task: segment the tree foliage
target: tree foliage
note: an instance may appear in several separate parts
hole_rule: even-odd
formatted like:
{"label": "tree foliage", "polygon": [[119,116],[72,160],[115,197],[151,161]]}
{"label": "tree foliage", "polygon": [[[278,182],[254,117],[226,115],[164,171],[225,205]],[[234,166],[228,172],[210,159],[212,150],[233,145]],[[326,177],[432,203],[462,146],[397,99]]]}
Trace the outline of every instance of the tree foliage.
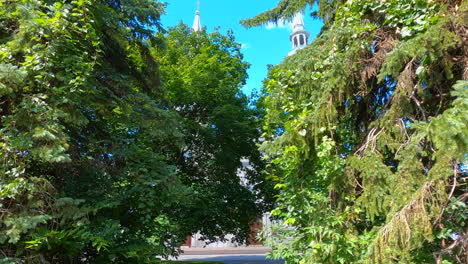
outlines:
{"label": "tree foliage", "polygon": [[272,257],[285,257],[288,263],[432,263],[467,263],[466,204],[466,172],[468,79],[467,18],[468,5],[466,1],[389,0],[385,1],[285,1],[279,2],[277,7],[254,18],[242,21],[248,27],[290,18],[294,13],[305,9],[307,5],[318,4],[317,14],[327,23],[321,33],[310,45],[271,69],[264,90],[265,121],[263,150],[267,156],[269,177],[277,182],[276,187],[280,192],[273,214],[282,219],[281,223],[264,232],[266,242],[274,248]]}
{"label": "tree foliage", "polygon": [[[258,116],[258,111],[248,107],[248,99],[239,89],[239,85],[245,84],[249,64],[243,61],[240,44],[235,43],[232,31],[225,36],[218,32],[208,33],[204,31],[192,33],[190,28],[183,24],[169,29],[165,39],[166,47],[155,48],[154,53],[158,55],[165,100],[168,107],[179,114],[183,119],[184,147],[175,152],[173,157],[181,173],[184,184],[190,186],[197,194],[192,202],[198,204],[185,217],[195,214],[206,223],[201,231],[220,236],[227,231],[245,238],[249,236],[250,230],[246,224],[239,230],[240,224],[253,221],[258,214],[268,208],[269,185],[260,173],[264,165],[258,149],[255,144],[260,136]],[[244,176],[243,185],[239,184],[239,172]],[[216,212],[202,208],[217,208]],[[216,237],[208,236],[211,240]],[[247,166],[241,162],[248,162]],[[194,221],[195,226],[200,224]]]}
{"label": "tree foliage", "polygon": [[[200,231],[209,238],[216,238],[230,232],[238,235],[238,240],[245,240],[251,223],[261,211],[262,181],[257,175],[263,166],[254,142],[258,137],[256,113],[248,108],[248,100],[238,92],[246,77],[246,64],[232,35],[200,33],[193,34],[183,25],[164,34],[159,20],[166,4],[151,0],[127,1],[98,0],[49,1],[45,0],[0,0],[0,150],[0,263],[157,263],[156,255],[163,256],[174,254],[187,235]],[[238,170],[245,170],[249,183],[257,191],[250,191],[237,177]],[[252,169],[243,169],[239,159],[250,159]]]}
{"label": "tree foliage", "polygon": [[311,13],[311,16],[322,19],[324,22],[324,28],[328,27],[333,20],[334,16],[334,10],[339,6],[345,2],[344,0],[280,0],[275,8],[264,12],[258,15],[253,18],[245,19],[240,22],[243,26],[248,27],[252,27],[262,25],[269,23],[277,23],[281,20],[287,20],[292,21],[294,15],[298,12],[304,12],[308,6],[309,7],[317,6],[318,10]]}

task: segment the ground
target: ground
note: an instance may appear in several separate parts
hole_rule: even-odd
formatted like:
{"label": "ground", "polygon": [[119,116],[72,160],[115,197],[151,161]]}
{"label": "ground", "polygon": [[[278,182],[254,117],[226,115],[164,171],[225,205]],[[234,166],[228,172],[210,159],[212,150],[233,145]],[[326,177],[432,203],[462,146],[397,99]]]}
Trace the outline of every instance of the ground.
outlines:
{"label": "ground", "polygon": [[285,262],[282,260],[272,260],[266,259],[266,254],[270,249],[263,247],[248,247],[246,248],[227,248],[205,249],[185,249],[183,254],[177,259],[180,261],[212,261],[219,262],[227,264],[262,264],[266,263],[271,264],[282,264]]}
{"label": "ground", "polygon": [[182,257],[181,259],[188,261],[212,261],[219,262],[227,264],[262,264],[266,263],[271,264],[282,264],[285,262],[281,260],[272,260],[266,259],[265,255],[211,255],[207,256],[189,256],[189,258]]}

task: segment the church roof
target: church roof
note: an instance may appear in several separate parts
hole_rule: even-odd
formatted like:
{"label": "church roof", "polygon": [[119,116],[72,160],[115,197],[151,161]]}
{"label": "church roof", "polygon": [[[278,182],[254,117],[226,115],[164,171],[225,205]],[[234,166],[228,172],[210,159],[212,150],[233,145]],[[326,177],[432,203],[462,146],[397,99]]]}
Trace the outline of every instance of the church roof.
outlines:
{"label": "church roof", "polygon": [[304,29],[304,22],[302,14],[299,12],[295,14],[293,21],[293,31],[303,31]]}
{"label": "church roof", "polygon": [[303,15],[299,12],[295,14],[292,25],[293,30],[290,35],[290,40],[292,40],[293,36],[300,34],[305,34],[308,39],[310,35],[310,33],[305,29],[304,24]]}

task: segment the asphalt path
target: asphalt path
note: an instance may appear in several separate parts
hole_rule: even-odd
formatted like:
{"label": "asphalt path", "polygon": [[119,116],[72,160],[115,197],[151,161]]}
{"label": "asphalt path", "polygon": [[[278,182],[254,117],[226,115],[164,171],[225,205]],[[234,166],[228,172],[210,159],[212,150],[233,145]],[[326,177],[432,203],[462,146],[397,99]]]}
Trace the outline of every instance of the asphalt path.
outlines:
{"label": "asphalt path", "polygon": [[282,260],[272,260],[266,258],[266,253],[271,249],[264,247],[240,247],[238,248],[224,248],[210,249],[206,248],[202,249],[184,249],[184,253],[179,256],[178,260],[191,261],[214,261],[221,262],[227,264],[282,264],[285,262]]}

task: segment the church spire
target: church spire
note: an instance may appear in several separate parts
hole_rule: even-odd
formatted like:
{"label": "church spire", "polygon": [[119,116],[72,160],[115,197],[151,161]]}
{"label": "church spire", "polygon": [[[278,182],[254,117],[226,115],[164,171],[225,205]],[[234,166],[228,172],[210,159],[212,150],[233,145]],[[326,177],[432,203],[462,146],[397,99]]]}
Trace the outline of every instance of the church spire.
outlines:
{"label": "church spire", "polygon": [[292,44],[292,49],[288,54],[289,56],[294,54],[299,50],[307,46],[308,44],[308,40],[310,35],[308,31],[304,29],[304,22],[302,14],[298,12],[298,13],[295,14],[293,21],[293,31],[290,35],[290,40]]}
{"label": "church spire", "polygon": [[200,19],[200,13],[199,11],[200,7],[200,3],[198,0],[197,5],[197,9],[195,14],[194,23],[193,21],[192,31],[194,32],[203,30],[202,29]]}

